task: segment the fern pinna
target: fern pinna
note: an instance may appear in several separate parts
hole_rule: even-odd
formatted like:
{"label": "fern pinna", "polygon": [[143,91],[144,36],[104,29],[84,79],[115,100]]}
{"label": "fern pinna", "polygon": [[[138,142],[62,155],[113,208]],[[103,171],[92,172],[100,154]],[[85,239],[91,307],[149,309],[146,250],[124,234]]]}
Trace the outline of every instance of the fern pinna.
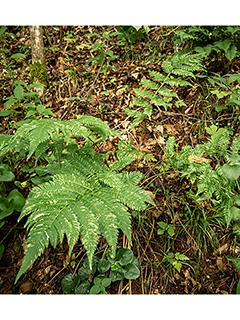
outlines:
{"label": "fern pinna", "polygon": [[[55,248],[59,239],[62,243],[65,234],[69,244],[69,256],[80,235],[91,263],[98,242],[98,235],[102,233],[115,253],[119,228],[125,234],[131,243],[131,220],[127,207],[137,210],[146,209],[146,203],[154,204],[145,191],[136,186],[142,178],[141,172],[125,172],[117,173],[109,168],[102,160],[102,155],[91,152],[91,147],[81,148],[74,144],[71,137],[82,136],[88,139],[91,135],[91,140],[94,139],[93,133],[101,134],[105,139],[109,134],[117,134],[100,120],[92,117],[84,117],[75,120],[64,121],[49,119],[34,120],[21,126],[13,137],[4,139],[0,139],[3,154],[11,150],[20,151],[20,147],[30,156],[35,153],[42,157],[47,146],[51,146],[53,151],[53,157],[49,159],[49,163],[46,167],[42,166],[37,167],[36,172],[40,175],[51,175],[51,180],[33,188],[29,194],[19,220],[28,215],[26,226],[29,232],[24,260],[16,278],[15,284],[19,278],[46,248],[50,244]],[[61,152],[64,144],[65,153]],[[31,143],[32,138],[35,142]]]}

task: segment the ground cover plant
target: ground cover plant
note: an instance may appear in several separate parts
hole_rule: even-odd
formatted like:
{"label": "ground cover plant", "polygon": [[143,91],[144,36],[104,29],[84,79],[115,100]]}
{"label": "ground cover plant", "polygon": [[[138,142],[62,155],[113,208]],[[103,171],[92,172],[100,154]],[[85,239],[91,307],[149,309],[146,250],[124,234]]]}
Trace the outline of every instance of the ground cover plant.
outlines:
{"label": "ground cover plant", "polygon": [[[95,294],[158,294],[201,293],[222,294],[239,293],[239,261],[240,209],[239,107],[240,101],[239,26],[216,27],[180,26],[80,26],[44,27],[45,64],[48,75],[48,81],[43,96],[39,97],[35,89],[42,85],[31,81],[31,46],[29,26],[2,26],[0,30],[1,52],[0,103],[0,289],[0,293]],[[32,290],[25,290],[30,281]]]}

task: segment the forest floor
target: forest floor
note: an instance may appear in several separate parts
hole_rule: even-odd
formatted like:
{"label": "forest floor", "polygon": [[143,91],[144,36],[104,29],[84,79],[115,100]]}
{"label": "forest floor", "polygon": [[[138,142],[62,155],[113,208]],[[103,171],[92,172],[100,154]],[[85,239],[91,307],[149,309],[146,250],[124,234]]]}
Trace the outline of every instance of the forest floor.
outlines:
{"label": "forest floor", "polygon": [[[149,70],[161,71],[161,56],[173,55],[173,45],[169,38],[161,36],[163,32],[161,28],[153,28],[151,35],[152,42],[138,38],[129,48],[108,42],[108,47],[118,58],[109,62],[106,73],[101,72],[98,62],[91,66],[85,62],[95,54],[90,50],[95,40],[85,34],[97,32],[101,35],[105,30],[101,27],[69,27],[64,28],[64,35],[59,50],[59,31],[55,28],[47,27],[48,37],[44,36],[46,51],[46,65],[49,77],[49,86],[44,97],[44,105],[54,111],[54,117],[63,120],[71,119],[78,115],[90,115],[101,118],[112,128],[126,132],[126,138],[131,139],[134,148],[153,156],[157,161],[143,159],[128,166],[127,171],[138,170],[146,175],[141,187],[152,192],[156,206],[149,206],[147,210],[132,218],[132,250],[139,259],[141,267],[141,274],[138,280],[115,282],[106,290],[111,294],[234,294],[240,274],[226,258],[240,253],[240,246],[230,228],[226,229],[213,219],[208,219],[212,231],[202,232],[189,224],[184,214],[186,203],[198,219],[202,219],[200,210],[204,210],[206,216],[212,217],[212,204],[206,201],[196,208],[196,203],[186,194],[190,189],[190,180],[186,177],[182,179],[180,173],[172,171],[161,173],[155,168],[156,162],[161,161],[164,154],[164,146],[158,140],[174,135],[180,149],[187,144],[194,146],[203,141],[207,141],[208,136],[202,124],[211,119],[211,111],[207,116],[204,102],[201,98],[201,88],[206,80],[198,80],[202,85],[191,87],[179,87],[176,92],[186,105],[178,108],[173,107],[160,114],[158,110],[154,110],[151,121],[147,119],[131,131],[130,127],[132,119],[127,116],[123,109],[131,105],[134,94],[133,88],[141,87],[139,80],[147,76]],[[27,232],[24,227],[24,220],[17,224],[18,214],[12,214],[1,230],[0,242],[4,238],[5,251],[0,262],[0,294],[17,294],[21,292],[21,284],[29,285],[27,290],[37,294],[63,294],[61,282],[64,276],[71,272],[75,272],[79,262],[87,256],[80,239],[75,245],[70,260],[68,256],[68,246],[66,241],[54,249],[50,245],[14,286],[15,278],[23,260],[27,236]],[[10,32],[16,37],[6,36],[4,48],[9,50],[8,56],[29,49],[25,60],[15,62],[16,77],[30,85],[30,75],[31,55],[28,28],[22,34],[18,28],[13,27]],[[185,254],[189,259],[185,265],[183,262],[180,273],[170,265],[163,262],[163,257],[171,252]],[[21,120],[19,114],[1,118],[0,133],[14,133],[14,123]],[[3,71],[1,77],[0,97],[7,97],[13,94],[10,80]],[[175,235],[171,238],[166,232],[159,236],[157,224],[160,221],[175,223]],[[108,139],[101,152],[116,151],[118,139]],[[236,58],[232,62],[227,64],[227,73],[240,71],[240,59]],[[121,247],[129,245],[124,236],[120,234],[118,243]],[[91,101],[77,100],[67,100],[71,97],[90,97]],[[107,247],[106,241],[100,238],[98,250]],[[16,178],[20,181],[24,178],[21,171],[17,170]],[[214,73],[222,70],[222,66],[215,65]],[[23,191],[24,197],[29,193],[31,186]],[[130,55],[125,60],[121,58],[126,51]],[[0,101],[0,111],[4,110],[4,104]],[[78,263],[72,266],[68,263],[74,260]],[[239,126],[235,125],[232,130],[237,131]],[[221,125],[229,125],[226,119]],[[96,255],[102,256],[97,250]]]}

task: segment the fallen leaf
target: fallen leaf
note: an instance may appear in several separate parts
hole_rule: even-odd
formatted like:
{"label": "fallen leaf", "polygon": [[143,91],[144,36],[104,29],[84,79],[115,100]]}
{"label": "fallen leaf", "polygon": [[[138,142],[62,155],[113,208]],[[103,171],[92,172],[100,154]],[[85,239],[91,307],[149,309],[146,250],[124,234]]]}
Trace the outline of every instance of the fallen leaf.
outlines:
{"label": "fallen leaf", "polygon": [[150,197],[152,200],[153,202],[155,199],[156,195],[154,194],[150,191],[145,191]]}
{"label": "fallen leaf", "polygon": [[204,165],[207,161],[209,163],[212,161],[209,159],[198,157],[194,155],[190,155],[188,158],[189,161],[192,162],[198,163],[200,164],[204,163]]}

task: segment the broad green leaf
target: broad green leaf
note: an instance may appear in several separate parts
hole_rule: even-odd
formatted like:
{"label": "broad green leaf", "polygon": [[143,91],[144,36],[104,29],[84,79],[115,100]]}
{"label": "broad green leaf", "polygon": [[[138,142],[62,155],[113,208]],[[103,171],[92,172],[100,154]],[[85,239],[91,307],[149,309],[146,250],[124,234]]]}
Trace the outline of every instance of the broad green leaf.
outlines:
{"label": "broad green leaf", "polygon": [[162,221],[158,222],[157,221],[158,226],[162,229],[166,230],[167,226],[167,223],[166,223]]}
{"label": "broad green leaf", "polygon": [[21,101],[24,97],[24,91],[22,86],[18,85],[14,90],[14,96],[18,99],[16,100]]}
{"label": "broad green leaf", "polygon": [[7,29],[7,27],[3,26],[0,28],[0,39],[1,39],[4,33]]}
{"label": "broad green leaf", "polygon": [[240,234],[240,222],[236,221],[233,225],[233,231],[239,238]]}
{"label": "broad green leaf", "polygon": [[93,46],[92,51],[99,50],[97,49],[102,48],[103,45],[102,42],[95,42]]}
{"label": "broad green leaf", "polygon": [[174,261],[173,260],[173,265],[177,270],[179,273],[181,270],[182,264],[180,262]]}
{"label": "broad green leaf", "polygon": [[111,283],[111,279],[109,278],[104,278],[102,281],[102,286],[106,287],[105,288],[109,286]]}
{"label": "broad green leaf", "polygon": [[232,195],[232,199],[240,206],[240,196],[236,195]]}
{"label": "broad green leaf", "polygon": [[236,46],[232,44],[227,50],[225,53],[226,57],[227,58],[231,61],[232,60],[236,57],[237,49],[237,47]]}
{"label": "broad green leaf", "polygon": [[218,47],[220,49],[224,50],[226,52],[229,48],[231,44],[231,40],[230,39],[226,39],[223,41],[218,41],[213,44]]}
{"label": "broad green leaf", "polygon": [[90,294],[96,294],[100,293],[101,289],[98,285],[94,285],[90,290]]}
{"label": "broad green leaf", "polygon": [[13,59],[18,60],[18,59],[22,59],[26,56],[25,55],[21,53],[18,53],[14,54],[10,57]]}
{"label": "broad green leaf", "polygon": [[16,111],[16,110],[11,109],[9,110],[4,110],[0,112],[0,117],[3,116],[3,117],[7,116],[11,114],[15,114],[20,113],[20,111]]}
{"label": "broad green leaf", "polygon": [[12,200],[13,200],[14,209],[19,212],[21,212],[23,207],[24,206],[26,201],[22,194],[16,189],[13,189],[9,194],[7,198],[9,202]]}
{"label": "broad green leaf", "polygon": [[37,108],[37,112],[41,115],[43,113],[45,109],[44,105],[38,105]]}
{"label": "broad green leaf", "polygon": [[102,64],[105,52],[106,51],[102,50],[99,56],[99,65],[101,65]]}
{"label": "broad green leaf", "polygon": [[125,278],[130,280],[131,279],[137,279],[140,275],[140,271],[138,267],[134,264],[132,263],[130,263],[126,265],[125,268],[124,276]]}
{"label": "broad green leaf", "polygon": [[77,287],[80,281],[80,277],[79,276],[75,277],[75,275],[71,273],[69,274],[68,274],[63,278],[62,282],[62,286],[63,290],[65,293],[69,293]]}
{"label": "broad green leaf", "polygon": [[211,135],[213,139],[214,138],[215,138],[223,134],[226,130],[227,129],[221,128],[218,129],[218,127],[214,125],[209,126],[211,127],[206,127],[206,129],[207,133]]}
{"label": "broad green leaf", "polygon": [[124,279],[124,271],[123,269],[119,269],[117,270],[113,270],[115,271],[111,270],[110,273],[110,277],[112,281],[113,282]]}
{"label": "broad green leaf", "polygon": [[48,176],[38,177],[32,178],[31,181],[33,184],[38,185],[39,185],[46,182],[50,181],[52,178],[49,174]]}
{"label": "broad green leaf", "polygon": [[207,56],[211,53],[212,49],[212,48],[209,44],[208,46],[202,47],[198,46],[193,49],[196,51],[196,52],[204,55]]}
{"label": "broad green leaf", "polygon": [[0,229],[5,223],[5,221],[0,221]]}
{"label": "broad green leaf", "polygon": [[223,172],[223,173],[225,176],[226,177],[232,181],[233,181],[239,178],[240,174],[240,165],[232,165],[224,164],[222,168]]}
{"label": "broad green leaf", "polygon": [[132,262],[133,258],[133,256],[134,256],[132,251],[131,250],[126,248],[123,248],[118,251],[116,259],[118,260],[121,265],[126,265]]}
{"label": "broad green leaf", "polygon": [[5,182],[11,181],[13,180],[15,176],[14,175],[10,170],[11,170],[9,166],[6,164],[0,164],[0,182],[3,181],[7,181]]}
{"label": "broad green leaf", "polygon": [[168,228],[168,233],[171,238],[175,233],[174,230],[174,225],[169,225]]}
{"label": "broad green leaf", "polygon": [[179,260],[183,260],[181,261],[188,260],[189,260],[189,258],[183,254],[176,253],[175,256],[176,259]]}
{"label": "broad green leaf", "polygon": [[219,92],[216,88],[216,90],[210,91],[211,93],[217,95],[217,98],[220,99],[232,93],[224,91]]}
{"label": "broad green leaf", "polygon": [[6,109],[8,109],[14,104],[18,101],[15,97],[11,96],[5,104]]}
{"label": "broad green leaf", "polygon": [[14,212],[14,206],[13,201],[8,202],[8,201],[5,197],[4,199],[0,199],[0,220],[1,220],[10,215]]}
{"label": "broad green leaf", "polygon": [[99,272],[102,273],[104,273],[109,270],[110,266],[110,262],[106,259],[102,258],[104,259],[100,259],[98,263],[98,267],[97,267]]}

